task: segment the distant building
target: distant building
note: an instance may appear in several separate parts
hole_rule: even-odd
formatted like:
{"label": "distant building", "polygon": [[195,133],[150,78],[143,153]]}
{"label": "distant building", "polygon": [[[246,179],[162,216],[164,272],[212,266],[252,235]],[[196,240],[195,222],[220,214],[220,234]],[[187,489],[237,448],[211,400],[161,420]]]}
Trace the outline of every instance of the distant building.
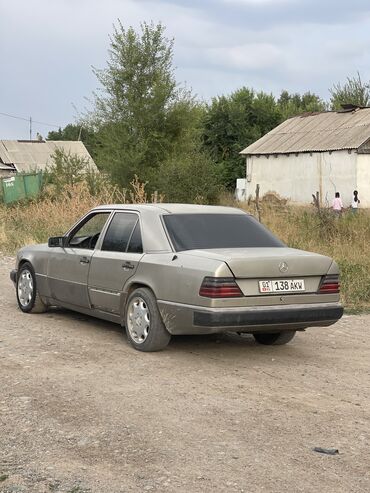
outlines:
{"label": "distant building", "polygon": [[256,185],[260,184],[260,196],[272,191],[297,204],[307,204],[312,202],[312,194],[319,192],[322,205],[331,205],[335,192],[340,191],[345,206],[350,206],[353,190],[358,189],[362,207],[370,207],[370,108],[361,108],[345,104],[344,110],[306,114],[288,119],[240,153],[246,157],[246,197],[254,196]]}
{"label": "distant building", "polygon": [[89,169],[97,170],[96,166],[85,146],[81,141],[43,141],[38,140],[34,141],[20,140],[0,140],[0,177],[9,176],[18,172],[32,172],[38,170],[45,170],[48,165],[52,164],[51,157],[56,149],[61,149],[66,152],[80,157],[86,159]]}

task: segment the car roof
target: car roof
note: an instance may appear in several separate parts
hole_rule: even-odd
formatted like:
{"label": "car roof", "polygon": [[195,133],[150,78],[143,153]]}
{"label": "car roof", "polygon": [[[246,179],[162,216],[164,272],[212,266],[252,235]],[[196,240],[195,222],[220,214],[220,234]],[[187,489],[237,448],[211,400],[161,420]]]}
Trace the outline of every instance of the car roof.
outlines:
{"label": "car roof", "polygon": [[94,210],[104,210],[108,209],[123,210],[129,210],[144,211],[161,214],[167,213],[174,214],[196,214],[200,213],[207,214],[240,214],[246,212],[237,208],[221,206],[216,206],[192,204],[162,203],[147,203],[145,204],[112,204],[102,205],[94,208]]}

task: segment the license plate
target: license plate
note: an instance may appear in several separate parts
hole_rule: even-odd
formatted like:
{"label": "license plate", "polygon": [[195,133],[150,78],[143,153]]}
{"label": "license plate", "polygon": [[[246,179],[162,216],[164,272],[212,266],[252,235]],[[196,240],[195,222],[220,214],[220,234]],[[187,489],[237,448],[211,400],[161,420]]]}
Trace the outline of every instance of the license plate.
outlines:
{"label": "license plate", "polygon": [[267,293],[296,292],[305,291],[305,285],[303,279],[286,279],[282,280],[267,280],[259,281],[259,291],[262,293]]}

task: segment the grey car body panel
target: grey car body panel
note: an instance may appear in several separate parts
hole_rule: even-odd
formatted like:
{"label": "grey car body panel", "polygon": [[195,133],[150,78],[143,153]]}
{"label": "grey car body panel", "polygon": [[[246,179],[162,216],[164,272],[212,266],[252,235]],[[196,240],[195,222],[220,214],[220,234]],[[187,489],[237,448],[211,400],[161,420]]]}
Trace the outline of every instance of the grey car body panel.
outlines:
{"label": "grey car body panel", "polygon": [[[329,326],[335,323],[342,314],[342,308],[339,302],[314,304],[300,304],[284,306],[256,306],[244,308],[239,307],[231,308],[208,308],[190,305],[186,305],[159,300],[158,304],[162,318],[168,331],[173,335],[188,334],[207,334],[231,331],[248,333],[265,332],[279,332],[283,330],[303,330],[310,326]],[[217,319],[222,317],[229,319],[227,324],[220,323]],[[204,324],[200,320],[205,314],[208,319]],[[263,318],[261,323],[261,314]]]}
{"label": "grey car body panel", "polygon": [[[338,273],[338,265],[328,257],[285,247],[267,248],[215,249],[174,252],[162,220],[162,215],[174,213],[213,213],[244,214],[238,209],[223,207],[176,204],[132,204],[128,205],[107,205],[94,208],[68,230],[65,236],[71,235],[88,216],[100,212],[110,213],[94,249],[50,247],[46,244],[22,248],[17,255],[16,270],[21,262],[28,261],[33,265],[36,274],[39,293],[43,301],[51,305],[58,305],[118,323],[123,323],[126,300],[129,292],[137,286],[143,285],[149,287],[156,296],[161,315],[168,331],[173,334],[218,332],[223,330],[254,331],[267,329],[267,325],[248,325],[244,327],[198,326],[194,323],[194,314],[196,310],[214,311],[218,313],[231,311],[237,313],[254,310],[268,310],[277,316],[288,309],[299,310],[301,306],[323,311],[328,304],[339,306],[339,294],[319,294],[317,291],[323,275]],[[144,254],[111,252],[101,250],[104,235],[114,214],[124,211],[137,214],[140,221]],[[198,295],[204,277],[234,277],[244,295],[237,298],[208,298]],[[303,293],[263,295],[258,291],[258,279],[282,279],[304,278],[307,290]],[[273,329],[304,328],[315,324],[312,317],[309,323],[274,325]],[[316,325],[330,325],[336,320],[317,320]],[[278,269],[281,262],[288,264],[288,270],[283,273]],[[89,262],[80,263],[83,257]],[[131,266],[126,270],[127,261]]]}
{"label": "grey car body panel", "polygon": [[[197,256],[221,260],[227,263],[236,278],[283,278],[300,275],[301,273],[305,275],[320,276],[327,272],[332,262],[331,258],[322,255],[286,247],[279,247],[277,248],[245,248],[223,249],[191,250],[193,251],[183,252],[188,255]],[[279,268],[279,264],[283,260],[287,263],[288,269],[283,275]]]}

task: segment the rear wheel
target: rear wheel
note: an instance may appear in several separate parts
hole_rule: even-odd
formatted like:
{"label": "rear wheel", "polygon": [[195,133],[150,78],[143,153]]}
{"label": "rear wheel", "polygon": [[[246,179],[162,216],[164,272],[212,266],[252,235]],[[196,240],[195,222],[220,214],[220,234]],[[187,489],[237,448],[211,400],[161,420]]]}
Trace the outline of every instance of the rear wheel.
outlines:
{"label": "rear wheel", "polygon": [[155,296],[149,288],[139,288],[132,292],[127,301],[126,314],[126,331],[127,337],[131,345],[137,350],[149,352],[162,350],[167,346],[171,338],[171,336],[164,325],[159,312]]}
{"label": "rear wheel", "polygon": [[264,345],[282,345],[286,344],[292,340],[295,335],[296,331],[282,331],[284,332],[268,333],[257,333],[253,334],[254,337],[257,343]]}
{"label": "rear wheel", "polygon": [[26,262],[21,265],[17,274],[17,284],[16,291],[19,308],[26,313],[42,313],[47,310],[47,306],[42,301],[39,295],[36,282],[36,278],[34,270],[32,266],[29,262]]}

